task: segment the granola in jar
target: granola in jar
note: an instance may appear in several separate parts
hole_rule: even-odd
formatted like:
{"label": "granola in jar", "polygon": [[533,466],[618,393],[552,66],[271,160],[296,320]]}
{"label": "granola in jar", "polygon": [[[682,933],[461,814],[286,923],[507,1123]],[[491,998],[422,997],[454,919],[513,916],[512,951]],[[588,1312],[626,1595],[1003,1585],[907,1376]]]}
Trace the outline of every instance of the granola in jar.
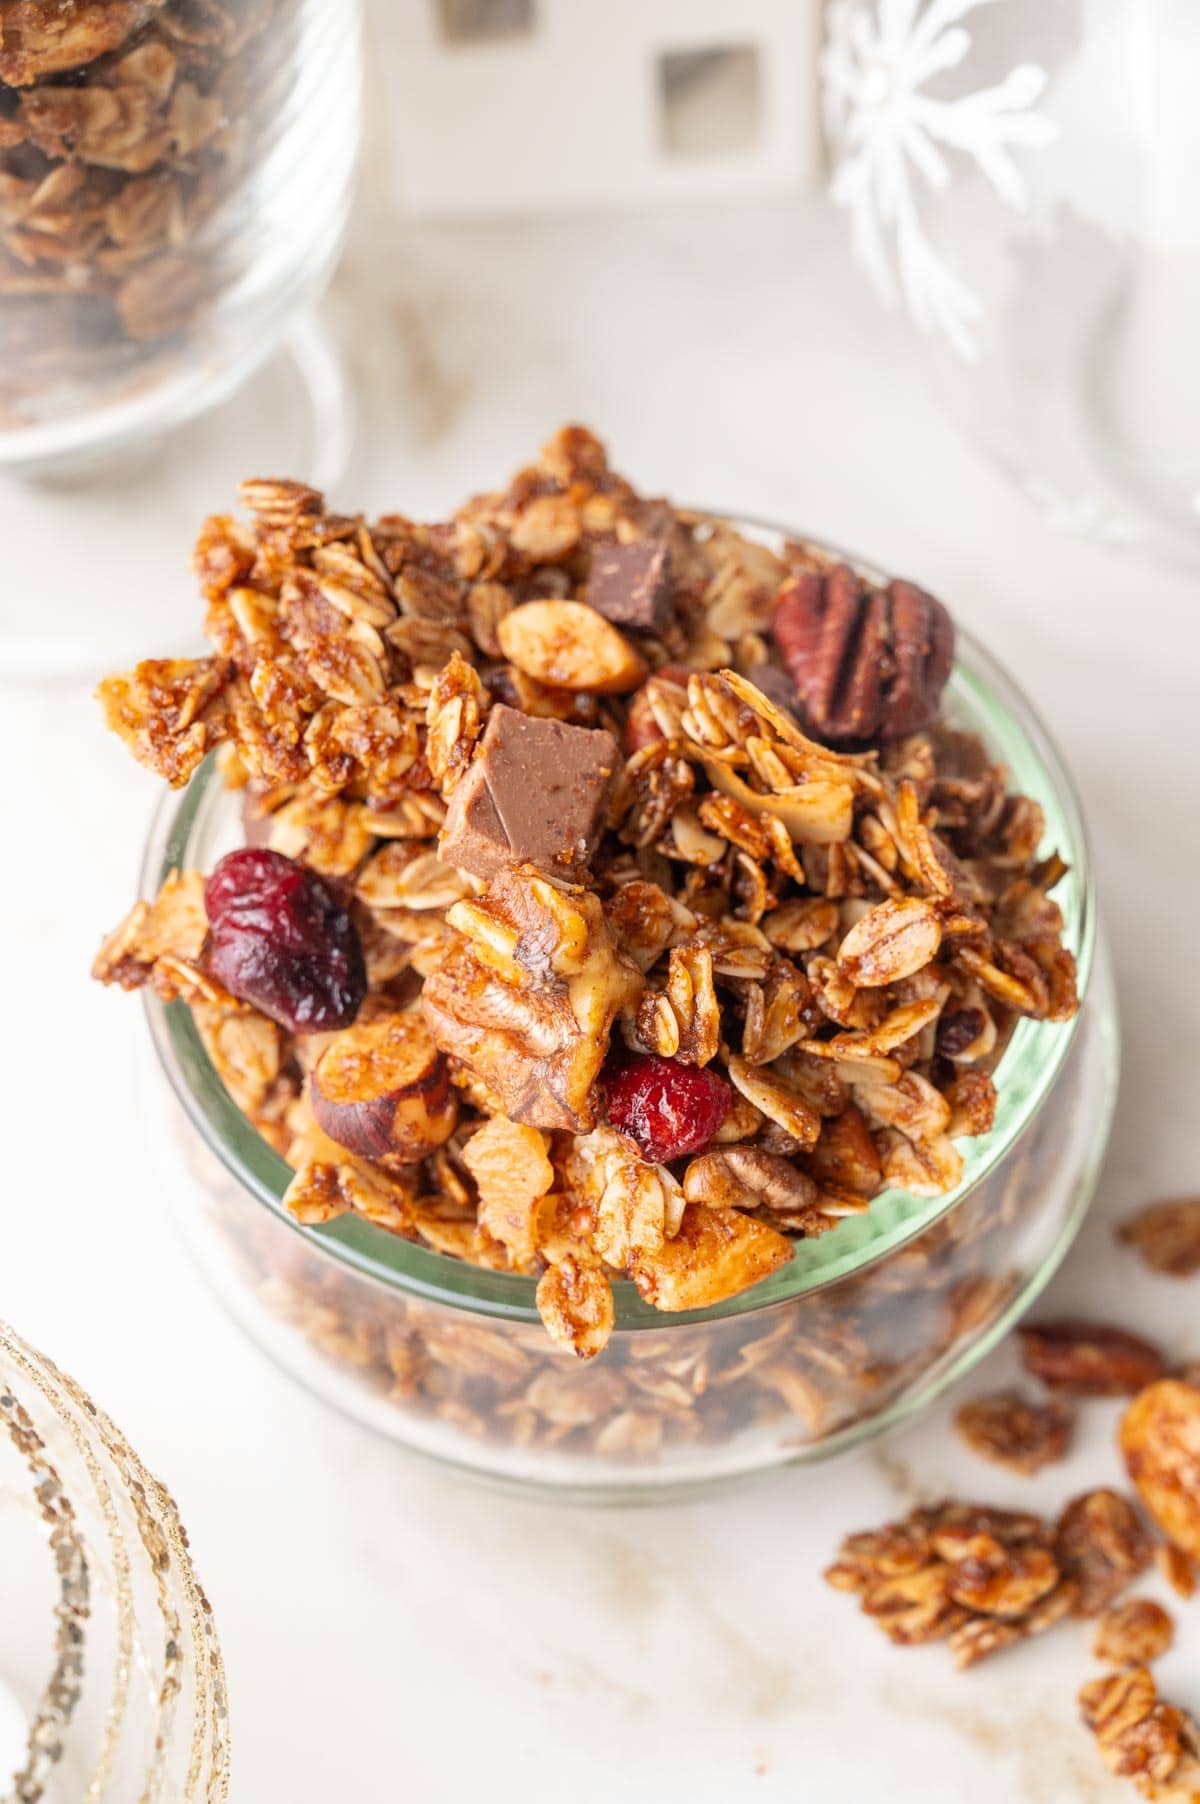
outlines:
{"label": "granola in jar", "polygon": [[[808,542],[771,550],[718,519],[637,495],[583,428],[565,428],[503,491],[474,499],[443,524],[337,515],[303,484],[257,481],[242,490],[250,517],[209,520],[196,548],[212,653],[190,660],[150,660],[100,686],[107,719],[141,760],[178,787],[215,753],[225,784],[242,795],[250,846],[137,907],[100,951],[97,976],[185,1003],[229,1094],[294,1171],[286,1206],[308,1226],[347,1217],[488,1270],[533,1278],[549,1346],[482,1350],[428,1377],[430,1326],[410,1303],[402,1387],[529,1439],[564,1432],[651,1450],[663,1435],[719,1435],[731,1414],[782,1411],[824,1429],[882,1403],[1015,1295],[1018,1261],[1004,1262],[1030,1201],[1020,1162],[899,1254],[893,1269],[812,1297],[803,1328],[744,1317],[716,1342],[701,1324],[611,1349],[614,1283],[625,1277],[663,1318],[727,1302],[785,1270],[799,1245],[866,1213],[882,1191],[937,1199],[959,1184],[964,1142],[992,1126],[997,1065],[1020,1018],[1065,1023],[1077,1009],[1074,964],[1051,893],[1067,867],[1044,849],[1041,811],[939,706],[954,631],[944,607],[909,584],[878,590]],[[288,1284],[293,1313],[324,1306],[380,1389],[395,1382],[395,1322],[317,1294],[339,1283],[299,1249],[263,1283]],[[339,922],[336,973],[309,943],[309,918]],[[558,1354],[597,1358],[610,1379],[583,1393]],[[346,921],[362,958],[357,997],[347,975]],[[889,1322],[889,1297],[913,1292],[905,1327]]]}
{"label": "granola in jar", "polygon": [[310,181],[290,136],[297,127],[296,85],[322,34],[355,32],[353,7],[321,21],[311,0],[0,0],[0,428],[17,459],[37,426],[66,433],[110,405],[142,403],[155,388],[184,377],[201,352],[214,376],[244,319],[258,308],[257,336],[267,320],[261,302],[292,280],[295,257],[316,255],[283,214],[296,206],[273,171],[283,161],[304,190],[313,236],[325,236],[355,129],[338,57],[326,57],[322,129],[328,136],[328,160]]}

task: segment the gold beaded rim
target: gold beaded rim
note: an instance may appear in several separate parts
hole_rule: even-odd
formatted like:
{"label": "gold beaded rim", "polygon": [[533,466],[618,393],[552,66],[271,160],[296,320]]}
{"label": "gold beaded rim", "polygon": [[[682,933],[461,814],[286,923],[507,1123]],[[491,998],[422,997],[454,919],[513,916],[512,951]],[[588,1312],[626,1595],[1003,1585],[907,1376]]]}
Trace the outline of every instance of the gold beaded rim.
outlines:
{"label": "gold beaded rim", "polygon": [[[39,1804],[67,1746],[85,1681],[101,1679],[87,1669],[86,1623],[102,1595],[94,1578],[108,1570],[115,1621],[115,1652],[104,1719],[82,1804],[135,1804],[127,1779],[133,1742],[143,1741],[149,1755],[131,1757],[140,1770],[136,1804],[225,1804],[229,1787],[230,1738],[225,1672],[211,1607],[198,1581],[176,1504],[109,1417],[71,1377],[0,1321],[0,1418],[31,1474],[34,1506],[48,1530],[59,1578],[52,1673],[32,1716],[25,1760],[3,1804]],[[70,1496],[46,1443],[61,1429],[92,1486]],[[148,1722],[131,1722],[132,1679],[137,1670],[149,1685]],[[155,1606],[139,1620],[137,1580],[148,1577]],[[119,1796],[110,1788],[121,1757],[125,1775]],[[91,1550],[83,1525],[99,1519]],[[132,1518],[131,1535],[122,1515]]]}

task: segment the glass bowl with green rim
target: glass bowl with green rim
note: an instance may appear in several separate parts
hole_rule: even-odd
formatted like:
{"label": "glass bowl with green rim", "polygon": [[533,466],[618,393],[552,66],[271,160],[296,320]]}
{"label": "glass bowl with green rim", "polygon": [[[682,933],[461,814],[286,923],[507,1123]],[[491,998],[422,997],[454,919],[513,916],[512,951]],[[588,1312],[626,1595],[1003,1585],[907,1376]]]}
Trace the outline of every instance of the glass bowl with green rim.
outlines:
{"label": "glass bowl with green rim", "polygon": [[[1113,986],[1098,929],[1086,835],[1074,789],[1049,736],[1014,683],[963,631],[942,712],[953,725],[978,733],[1017,791],[1035,798],[1045,814],[1044,852],[1058,850],[1070,867],[1055,892],[1079,972],[1081,1010],[1070,1023],[1019,1021],[994,1072],[999,1101],[991,1132],[962,1142],[963,1179],[951,1193],[928,1199],[890,1188],[823,1236],[798,1243],[792,1262],[756,1287],[709,1309],[665,1316],[643,1303],[630,1281],[616,1283],[616,1329],[604,1354],[585,1364],[551,1346],[536,1312],[534,1278],[478,1268],[349,1216],[316,1228],[301,1226],[281,1208],[291,1170],[240,1112],[209,1060],[187,1007],[143,995],[171,1105],[152,1110],[167,1191],[186,1239],[227,1306],[261,1348],[318,1395],[396,1442],[482,1479],[568,1499],[638,1501],[708,1489],[786,1464],[821,1460],[908,1417],[964,1374],[1009,1329],[1046,1283],[1074,1238],[1095,1186],[1116,1093],[1117,1037]],[[148,897],[174,869],[208,868],[243,835],[239,799],[223,787],[211,757],[183,792],[166,796],[154,820],[141,880]],[[772,546],[793,535],[755,520],[734,519],[736,528]],[[870,581],[886,580],[869,563],[849,558]]]}

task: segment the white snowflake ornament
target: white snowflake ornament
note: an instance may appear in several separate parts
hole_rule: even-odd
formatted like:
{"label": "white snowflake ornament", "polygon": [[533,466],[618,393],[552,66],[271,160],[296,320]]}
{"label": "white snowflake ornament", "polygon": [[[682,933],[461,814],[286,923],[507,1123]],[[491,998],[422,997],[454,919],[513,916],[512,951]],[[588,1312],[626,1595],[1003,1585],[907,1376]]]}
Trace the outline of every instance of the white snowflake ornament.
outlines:
{"label": "white snowflake ornament", "polygon": [[929,240],[922,223],[915,177],[934,190],[945,188],[954,174],[950,153],[960,153],[978,168],[1003,203],[1019,213],[1028,210],[1028,193],[1012,150],[1047,146],[1057,135],[1057,126],[1035,109],[1048,81],[1045,69],[1031,64],[1016,65],[998,84],[949,100],[934,98],[925,88],[939,74],[962,66],[971,48],[971,34],[961,21],[979,8],[1002,0],[831,0],[822,65],[824,108],[836,162],[831,196],[850,211],[854,249],[885,300],[893,304],[901,293],[917,325],[926,332],[942,332],[963,358],[974,359],[978,349],[973,327],[982,312],[979,296]]}

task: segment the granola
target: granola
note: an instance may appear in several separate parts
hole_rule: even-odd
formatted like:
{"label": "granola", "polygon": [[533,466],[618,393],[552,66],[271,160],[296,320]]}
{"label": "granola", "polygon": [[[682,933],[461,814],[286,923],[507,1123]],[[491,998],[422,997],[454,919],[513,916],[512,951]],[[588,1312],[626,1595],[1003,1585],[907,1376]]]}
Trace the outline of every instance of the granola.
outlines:
{"label": "granola", "polygon": [[1106,1611],[1098,1623],[1092,1651],[1099,1660],[1118,1666],[1145,1666],[1168,1651],[1175,1637],[1172,1617],[1162,1606],[1147,1598],[1130,1598]]}
{"label": "granola", "polygon": [[1139,1792],[1154,1804],[1197,1804],[1200,1799],[1200,1729],[1187,1713],[1160,1700],[1154,1678],[1143,1665],[1089,1682],[1078,1694],[1085,1725],[1093,1731],[1104,1763],[1115,1776],[1131,1778]]}
{"label": "granola", "polygon": [[[788,1262],[799,1239],[832,1231],[890,1184],[922,1197],[945,1194],[962,1176],[960,1140],[992,1125],[995,1065],[1020,1014],[1061,1022],[1075,1011],[1074,968],[1051,891],[1065,866],[1040,854],[1041,815],[975,741],[928,716],[948,669],[943,627],[932,664],[918,650],[936,603],[894,584],[887,603],[889,679],[870,699],[875,737],[822,732],[787,676],[789,584],[830,564],[807,544],[771,552],[722,522],[635,495],[588,432],[570,427],[503,491],[473,499],[445,524],[336,515],[303,484],[258,480],[241,491],[251,520],[210,519],[195,551],[213,652],[198,660],[149,661],[100,685],[107,719],[141,761],[178,786],[215,750],[226,783],[243,791],[251,840],[303,866],[329,917],[356,923],[368,987],[358,1020],[329,1036],[293,1031],[263,991],[205,990],[211,937],[159,954],[144,902],[104,947],[95,974],[131,987],[147,982],[209,1010],[203,1030],[216,1045],[213,1010],[266,1024],[276,1076],[222,1052],[234,1097],[298,1173],[287,1203],[308,1222],[348,1211],[456,1257],[538,1277],[538,1305],[554,1343],[590,1358],[612,1332],[612,1283],[624,1274],[658,1310],[704,1309],[762,1281]],[[917,1350],[866,1356],[862,1318],[845,1293],[809,1346],[755,1352],[756,1382],[811,1418],[821,1414],[831,1375],[884,1398]],[[930,1282],[920,1329],[926,1361],[1001,1306],[1016,1279],[1002,1271],[931,1269],[932,1238],[907,1255]],[[933,1239],[1001,1245],[1019,1203],[1007,1182]],[[619,1411],[634,1442],[646,1432],[634,1402]]]}
{"label": "granola", "polygon": [[1200,1197],[1161,1199],[1144,1206],[1118,1224],[1117,1234],[1121,1242],[1134,1247],[1151,1271],[1186,1278],[1200,1271]]}
{"label": "granola", "polygon": [[29,419],[65,384],[127,382],[146,358],[162,354],[211,302],[223,275],[212,253],[212,221],[260,156],[275,75],[297,29],[295,0],[0,0],[0,412],[17,423]]}
{"label": "granola", "polygon": [[907,1517],[880,1530],[847,1536],[825,1577],[833,1587],[858,1595],[861,1608],[892,1641],[905,1646],[945,1639],[960,1670],[1022,1640],[1045,1631],[1077,1608],[1078,1583],[1059,1559],[1053,1527],[1037,1516],[965,1503],[945,1502],[913,1510]]}
{"label": "granola", "polygon": [[1065,1408],[1056,1401],[1039,1404],[1011,1390],[967,1401],[956,1413],[955,1425],[964,1442],[983,1457],[1029,1475],[1066,1456],[1071,1438],[1072,1418]]}
{"label": "granola", "polygon": [[901,1521],[847,1537],[825,1575],[831,1585],[859,1596],[861,1609],[894,1641],[904,1646],[946,1639],[959,1669],[1043,1631],[1067,1617],[1097,1615],[1150,1563],[1150,1541],[1130,1504],[1116,1493],[1100,1489],[1072,1500],[1054,1524],[1032,1514],[960,1502],[917,1508]]}

